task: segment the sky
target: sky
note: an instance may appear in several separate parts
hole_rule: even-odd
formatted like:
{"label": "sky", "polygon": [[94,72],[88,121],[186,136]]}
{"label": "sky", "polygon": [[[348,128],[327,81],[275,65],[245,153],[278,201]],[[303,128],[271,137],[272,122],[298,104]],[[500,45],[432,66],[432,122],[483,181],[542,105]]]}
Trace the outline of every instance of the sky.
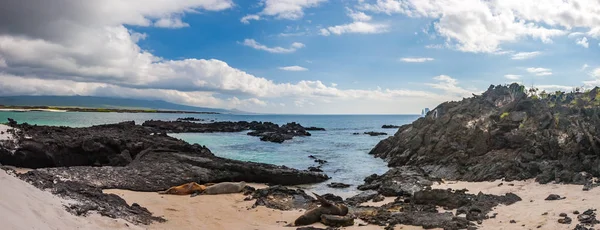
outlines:
{"label": "sky", "polygon": [[424,107],[433,108],[445,101],[458,100],[483,92],[490,86],[515,82],[549,91],[561,90],[570,91],[575,87],[592,88],[600,84],[600,0],[337,0],[35,0],[5,0],[0,8],[0,95],[84,95],[163,100],[186,105],[243,110],[248,112],[302,114],[419,114]]}

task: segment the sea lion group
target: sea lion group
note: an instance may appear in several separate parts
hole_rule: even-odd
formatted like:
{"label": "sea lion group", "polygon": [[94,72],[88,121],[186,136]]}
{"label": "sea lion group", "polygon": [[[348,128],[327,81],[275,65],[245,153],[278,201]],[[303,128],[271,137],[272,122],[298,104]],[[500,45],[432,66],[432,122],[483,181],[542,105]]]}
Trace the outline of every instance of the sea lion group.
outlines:
{"label": "sea lion group", "polygon": [[165,191],[159,192],[159,194],[186,195],[194,196],[203,194],[208,195],[226,194],[233,193],[238,193],[242,191],[247,184],[243,181],[241,182],[232,182],[212,183],[208,183],[201,185],[195,182],[191,182],[186,184],[171,187]]}
{"label": "sea lion group", "polygon": [[[314,193],[313,193],[321,204],[321,206],[307,211],[303,215],[296,219],[293,226],[299,226],[308,225],[316,223],[320,221],[322,215],[331,215],[346,216],[348,213],[348,207],[342,204],[335,204]],[[291,226],[293,225],[288,225]]]}

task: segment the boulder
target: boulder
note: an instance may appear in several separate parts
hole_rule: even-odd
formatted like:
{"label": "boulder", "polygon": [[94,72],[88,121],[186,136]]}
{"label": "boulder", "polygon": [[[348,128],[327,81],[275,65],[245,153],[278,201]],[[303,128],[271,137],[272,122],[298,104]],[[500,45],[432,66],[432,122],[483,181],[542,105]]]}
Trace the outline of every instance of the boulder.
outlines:
{"label": "boulder", "polygon": [[365,132],[363,133],[371,136],[377,136],[388,135],[388,134],[383,132],[379,132],[369,131],[370,132]]}
{"label": "boulder", "polygon": [[417,167],[405,166],[407,167],[400,167],[391,169],[381,176],[373,175],[370,176],[365,179],[365,184],[359,186],[358,190],[376,190],[381,194],[385,196],[394,196],[411,195],[418,191],[430,188],[434,181],[440,182],[440,180],[426,175],[425,171]]}
{"label": "boulder", "polygon": [[334,182],[327,185],[327,186],[331,188],[347,188],[351,186],[350,184],[346,184],[337,182]]}

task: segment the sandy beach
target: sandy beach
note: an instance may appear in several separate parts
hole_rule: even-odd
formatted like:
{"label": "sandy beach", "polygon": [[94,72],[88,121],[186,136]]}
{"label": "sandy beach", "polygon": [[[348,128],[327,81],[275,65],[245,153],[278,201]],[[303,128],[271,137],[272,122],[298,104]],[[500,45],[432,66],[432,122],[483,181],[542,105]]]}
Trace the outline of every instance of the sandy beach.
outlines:
{"label": "sandy beach", "polygon": [[95,214],[88,215],[87,217],[80,217],[73,215],[65,210],[64,206],[72,202],[55,196],[48,192],[40,190],[29,184],[11,175],[7,174],[4,170],[0,170],[0,203],[1,229],[21,230],[52,230],[75,229],[143,229],[142,227],[136,226],[121,219],[113,219]]}
{"label": "sandy beach", "polygon": [[[489,194],[502,195],[512,191],[524,200],[509,206],[497,206],[492,213],[498,213],[496,218],[484,220],[482,225],[478,226],[479,229],[573,229],[577,223],[576,216],[571,212],[576,211],[582,212],[591,208],[597,208],[600,200],[600,189],[594,189],[590,191],[582,191],[582,186],[578,185],[547,184],[541,185],[532,180],[527,181],[505,182],[500,181],[488,182],[457,182],[449,181],[444,184],[435,185],[434,188],[469,189],[468,193],[476,194],[481,192]],[[111,193],[121,196],[129,203],[135,202],[147,208],[156,215],[165,217],[168,222],[149,225],[147,229],[263,229],[267,230],[276,229],[294,229],[283,226],[286,224],[292,222],[306,210],[282,211],[260,207],[250,209],[255,201],[243,201],[245,197],[241,194],[209,196],[199,196],[192,198],[188,196],[162,195],[156,193],[138,192],[119,190],[105,190],[105,193]],[[574,220],[571,225],[558,224],[559,214],[565,212]],[[358,227],[358,223],[364,223],[358,219],[354,226],[341,229],[383,229],[383,227],[371,225]],[[543,200],[550,194],[556,194],[567,197],[563,200],[551,201]],[[370,202],[363,204],[375,206],[391,202],[395,198],[387,198],[382,202],[374,203]],[[424,229],[420,227],[398,225],[395,229]],[[315,224],[314,227],[326,228],[321,224]],[[258,187],[264,187],[264,185],[251,185]],[[517,223],[509,223],[513,219]],[[498,186],[501,182],[503,186]]]}

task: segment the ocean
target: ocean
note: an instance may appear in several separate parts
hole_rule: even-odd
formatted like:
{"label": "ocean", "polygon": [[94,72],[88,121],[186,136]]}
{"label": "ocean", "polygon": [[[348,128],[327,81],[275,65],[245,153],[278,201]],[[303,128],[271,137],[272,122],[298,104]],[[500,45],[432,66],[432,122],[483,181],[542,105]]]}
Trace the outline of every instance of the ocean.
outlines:
{"label": "ocean", "polygon": [[[334,193],[345,197],[358,193],[356,186],[362,184],[364,178],[372,174],[382,174],[388,170],[386,162],[367,154],[373,147],[388,136],[372,136],[361,134],[367,131],[385,132],[389,135],[394,135],[397,129],[381,129],[384,124],[401,125],[410,123],[417,119],[420,115],[242,115],[220,114],[173,114],[151,113],[98,113],[76,112],[0,112],[0,122],[6,122],[8,118],[12,118],[21,123],[26,122],[30,124],[78,127],[114,123],[125,121],[135,121],[138,125],[147,120],[174,120],[181,117],[193,117],[218,121],[270,121],[281,125],[290,122],[297,122],[306,127],[313,126],[325,128],[327,131],[310,131],[313,136],[305,137],[296,137],[281,144],[260,141],[258,137],[248,136],[246,132],[232,133],[185,133],[168,135],[192,143],[196,143],[207,146],[216,156],[239,160],[282,165],[299,169],[306,169],[311,166],[319,166],[307,156],[313,155],[328,162],[321,169],[332,178],[324,183],[303,186],[304,189],[321,194],[328,193]],[[349,188],[343,189],[335,189],[329,188],[325,185],[332,182],[340,182],[353,185]],[[357,132],[362,135],[352,135]]]}

